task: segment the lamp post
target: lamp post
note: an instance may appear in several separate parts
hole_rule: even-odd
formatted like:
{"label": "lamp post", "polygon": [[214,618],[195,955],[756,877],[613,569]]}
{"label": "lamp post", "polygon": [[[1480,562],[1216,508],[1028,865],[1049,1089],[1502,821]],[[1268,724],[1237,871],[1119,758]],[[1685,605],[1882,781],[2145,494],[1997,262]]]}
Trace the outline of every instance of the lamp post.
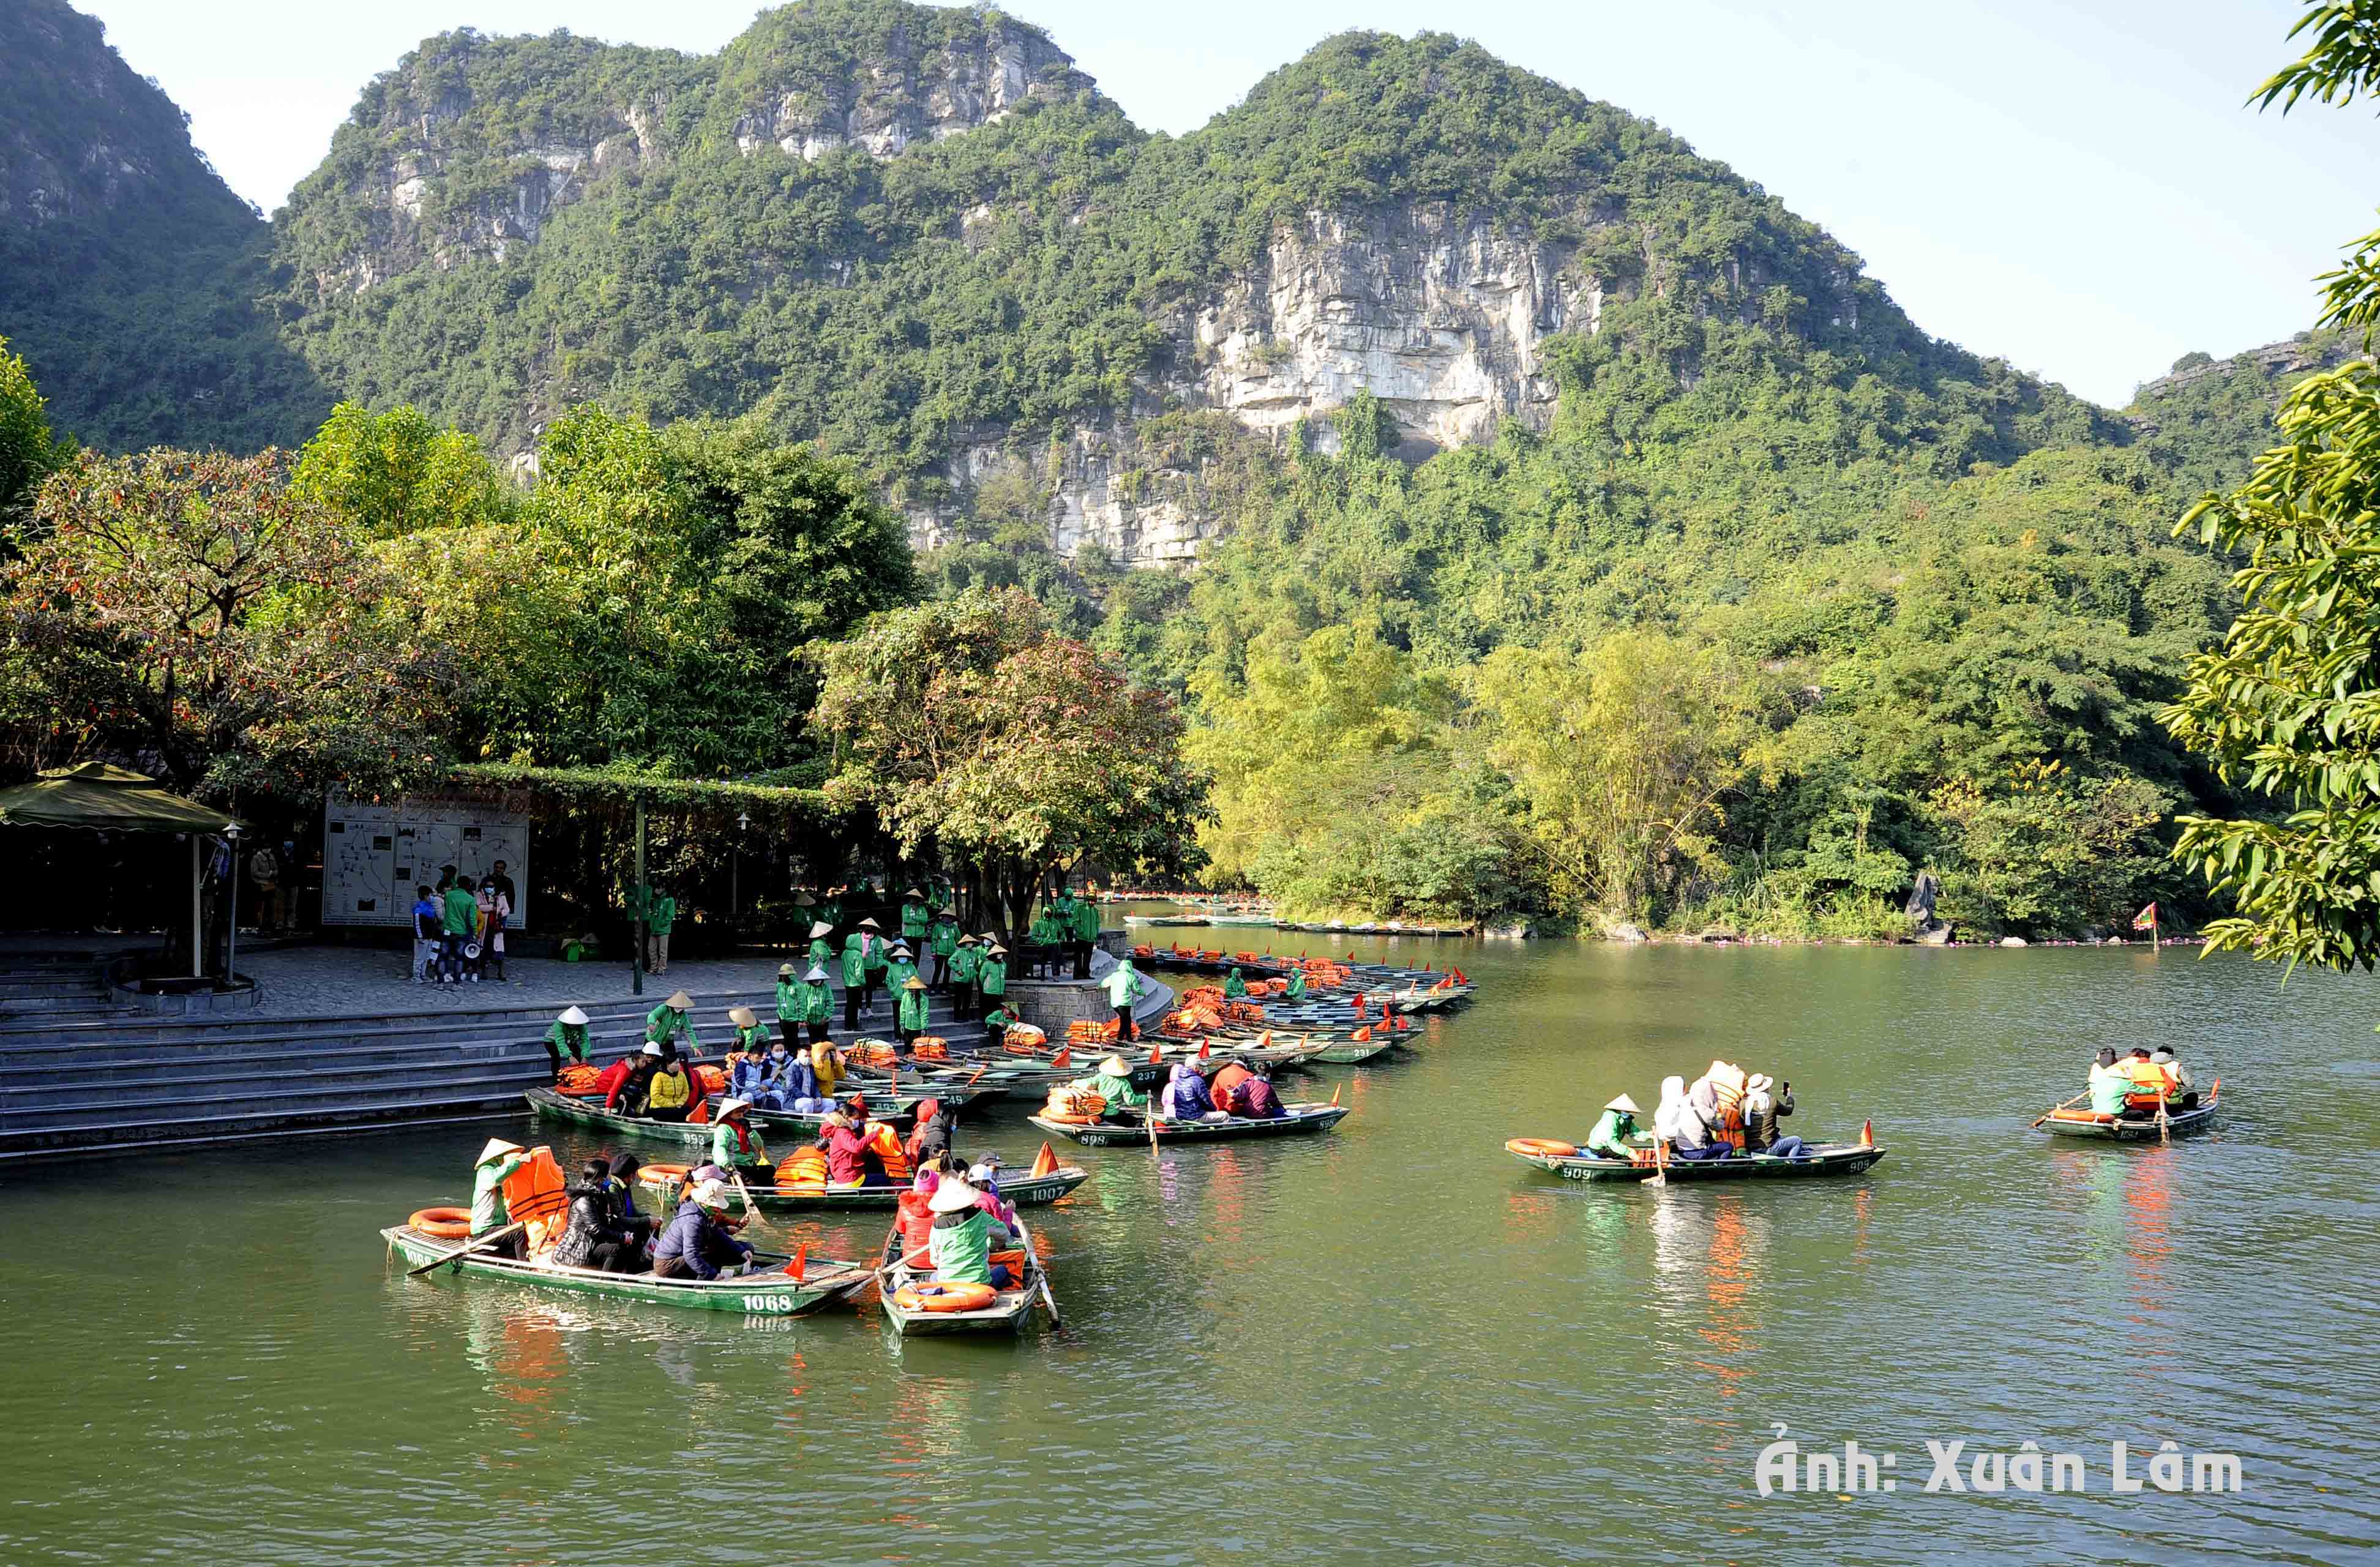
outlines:
{"label": "lamp post", "polygon": [[736,822],[739,836],[731,847],[731,917],[740,917],[740,842],[749,827],[748,812],[740,811]]}
{"label": "lamp post", "polygon": [[228,991],[237,985],[236,960],[237,894],[240,874],[239,847],[240,829],[236,822],[226,825],[225,835],[229,846],[229,872],[228,917],[226,936],[226,965],[224,988]]}

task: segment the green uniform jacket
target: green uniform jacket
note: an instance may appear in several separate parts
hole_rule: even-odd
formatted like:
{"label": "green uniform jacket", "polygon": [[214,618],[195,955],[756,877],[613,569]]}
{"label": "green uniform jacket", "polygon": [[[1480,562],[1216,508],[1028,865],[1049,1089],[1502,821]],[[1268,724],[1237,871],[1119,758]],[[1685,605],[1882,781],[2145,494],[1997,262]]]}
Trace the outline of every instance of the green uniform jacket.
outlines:
{"label": "green uniform jacket", "polygon": [[1128,1078],[1105,1075],[1075,1080],[1071,1087],[1098,1093],[1105,1099],[1110,1108],[1137,1106],[1145,1103],[1144,1097],[1133,1087]]}
{"label": "green uniform jacket", "polygon": [[956,982],[972,985],[976,982],[983,959],[981,948],[971,945],[956,947],[952,955],[952,974]]}
{"label": "green uniform jacket", "polygon": [[1072,893],[1065,893],[1051,901],[1045,909],[1045,915],[1051,922],[1057,932],[1052,940],[1062,941],[1072,940],[1075,934],[1077,905]]}
{"label": "green uniform jacket", "polygon": [[902,994],[907,979],[917,975],[917,971],[915,962],[910,960],[898,960],[888,963],[883,983],[897,995]]}
{"label": "green uniform jacket", "polygon": [[1285,999],[1301,999],[1307,993],[1305,977],[1302,971],[1292,975],[1285,990],[1282,993]]}
{"label": "green uniform jacket", "polygon": [[1227,975],[1222,987],[1223,992],[1227,998],[1245,999],[1248,994],[1245,984],[1238,968],[1234,966]]}
{"label": "green uniform jacket", "polygon": [[905,903],[901,910],[900,918],[901,932],[904,939],[915,943],[924,937],[931,921],[931,912],[925,905],[915,903]]}
{"label": "green uniform jacket", "polygon": [[734,1128],[727,1122],[713,1123],[710,1161],[724,1168],[749,1168],[765,1162],[765,1151],[756,1129],[751,1130],[751,1148],[748,1152],[741,1149]]}
{"label": "green uniform jacket", "polygon": [[661,1042],[681,1034],[690,1049],[699,1050],[698,1039],[686,1013],[662,1003],[654,1007],[649,1014],[646,1026],[646,1038],[654,1042]]}
{"label": "green uniform jacket", "polygon": [[1003,1007],[994,1007],[983,1019],[987,1031],[997,1032],[1004,1030],[1018,1020]]}
{"label": "green uniform jacket", "polygon": [[823,922],[833,928],[841,923],[843,905],[839,897],[832,897],[825,902],[816,906],[816,920]]}
{"label": "green uniform jacket", "polygon": [[891,942],[879,934],[868,949],[867,955],[867,968],[872,975],[881,975],[886,971],[890,962],[889,956]]}
{"label": "green uniform jacket", "polygon": [[1079,900],[1075,912],[1073,933],[1077,940],[1096,941],[1102,930],[1103,917],[1097,904],[1088,900]]}
{"label": "green uniform jacket", "polygon": [[588,1030],[585,1025],[568,1025],[557,1021],[551,1026],[546,1041],[553,1046],[565,1062],[587,1063],[589,1050]]}
{"label": "green uniform jacket", "polygon": [[803,1023],[826,1023],[832,1014],[832,994],[829,981],[813,982],[805,981],[800,988],[802,992],[798,1015]]}
{"label": "green uniform jacket", "polygon": [[442,926],[444,933],[450,935],[468,935],[476,929],[478,912],[476,900],[472,893],[465,892],[458,885],[449,889],[443,897]]}
{"label": "green uniform jacket", "polygon": [[978,977],[978,982],[983,994],[993,997],[1004,996],[1007,972],[1004,959],[987,956],[982,961]]}
{"label": "green uniform jacket", "polygon": [[729,1046],[731,1050],[752,1054],[764,1054],[769,1051],[772,1039],[771,1031],[764,1025],[757,1025],[748,1030],[738,1026]]}
{"label": "green uniform jacket", "polygon": [[960,929],[954,921],[938,919],[929,929],[930,949],[936,955],[948,958],[956,952]]}
{"label": "green uniform jacket", "polygon": [[930,999],[928,990],[899,990],[898,1025],[901,1028],[922,1030],[928,1026],[930,1008]]}
{"label": "green uniform jacket", "polygon": [[833,951],[827,938],[814,938],[809,941],[808,954],[809,961],[813,966],[825,966],[833,959]]}
{"label": "green uniform jacket", "polygon": [[842,961],[843,980],[846,986],[863,986],[866,982],[868,966],[862,953],[863,934],[855,932],[846,938]]}
{"label": "green uniform jacket", "polygon": [[930,1251],[936,1266],[936,1278],[942,1282],[987,1284],[990,1282],[990,1256],[996,1230],[1004,1238],[1007,1232],[996,1225],[990,1213],[978,1208],[954,1226],[937,1223],[931,1232]]}
{"label": "green uniform jacket", "polygon": [[1056,915],[1045,910],[1041,915],[1036,917],[1028,928],[1027,940],[1030,944],[1037,946],[1055,945],[1070,938]]}
{"label": "green uniform jacket", "polygon": [[1642,1130],[1633,1115],[1624,1111],[1606,1110],[1583,1145],[1588,1149],[1607,1149],[1622,1158],[1628,1157],[1629,1151],[1624,1139],[1643,1136]]}
{"label": "green uniform jacket", "polygon": [[470,1233],[474,1238],[502,1227],[509,1221],[509,1210],[501,1190],[504,1181],[528,1162],[526,1153],[505,1156],[492,1163],[483,1163],[476,1168]]}
{"label": "green uniform jacket", "polygon": [[1111,1005],[1119,1008],[1125,1006],[1135,997],[1139,990],[1139,976],[1127,965],[1119,965],[1099,982],[1108,996]]}
{"label": "green uniform jacket", "polygon": [[781,1022],[801,1020],[803,982],[797,979],[783,978],[779,980],[775,988],[777,1016]]}
{"label": "green uniform jacket", "polygon": [[664,935],[672,932],[678,906],[674,896],[664,893],[654,899],[647,918],[648,930],[652,934]]}

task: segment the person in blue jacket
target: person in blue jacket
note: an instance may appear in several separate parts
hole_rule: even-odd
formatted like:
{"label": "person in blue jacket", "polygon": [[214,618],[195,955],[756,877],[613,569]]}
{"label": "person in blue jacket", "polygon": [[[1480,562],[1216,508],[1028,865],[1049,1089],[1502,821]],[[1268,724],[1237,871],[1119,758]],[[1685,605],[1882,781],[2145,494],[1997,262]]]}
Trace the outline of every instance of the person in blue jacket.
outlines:
{"label": "person in blue jacket", "polygon": [[755,1250],[749,1244],[729,1234],[718,1221],[727,1207],[726,1188],[716,1179],[697,1183],[655,1241],[652,1249],[654,1277],[710,1280],[719,1277],[722,1268],[747,1266]]}

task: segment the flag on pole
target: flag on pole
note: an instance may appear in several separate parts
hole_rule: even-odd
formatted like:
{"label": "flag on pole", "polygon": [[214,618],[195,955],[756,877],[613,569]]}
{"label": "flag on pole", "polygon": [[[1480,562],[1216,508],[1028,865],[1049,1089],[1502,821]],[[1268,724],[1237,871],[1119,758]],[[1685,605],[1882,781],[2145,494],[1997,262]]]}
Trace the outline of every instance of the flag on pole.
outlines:
{"label": "flag on pole", "polygon": [[2141,910],[2132,922],[2132,928],[2136,930],[2153,929],[2156,928],[2158,921],[2157,905],[2152,901]]}

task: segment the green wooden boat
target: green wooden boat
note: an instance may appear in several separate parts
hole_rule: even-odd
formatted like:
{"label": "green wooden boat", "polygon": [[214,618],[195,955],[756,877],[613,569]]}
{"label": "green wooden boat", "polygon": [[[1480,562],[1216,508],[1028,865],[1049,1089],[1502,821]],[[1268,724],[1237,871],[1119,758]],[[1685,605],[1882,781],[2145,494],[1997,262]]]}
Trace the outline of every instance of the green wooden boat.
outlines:
{"label": "green wooden boat", "polygon": [[[784,1271],[790,1258],[782,1253],[755,1252],[755,1272],[709,1281],[656,1278],[650,1274],[620,1274],[481,1255],[460,1257],[425,1277],[435,1278],[448,1272],[507,1280],[534,1289],[600,1296],[649,1305],[772,1318],[805,1315],[851,1296],[873,1278],[871,1270],[845,1262],[809,1259],[799,1282]],[[452,1257],[462,1243],[426,1235],[404,1224],[382,1230],[388,1247],[412,1268]]]}
{"label": "green wooden boat", "polygon": [[1014,1336],[1033,1323],[1046,1282],[1030,1236],[1019,1222],[1018,1241],[1025,1261],[1025,1276],[1019,1288],[998,1293],[990,1306],[968,1311],[928,1311],[903,1305],[897,1297],[904,1288],[932,1280],[932,1270],[909,1268],[902,1264],[903,1249],[900,1224],[894,1223],[883,1249],[884,1267],[880,1284],[880,1309],[894,1331],[901,1337],[1004,1334]]}
{"label": "green wooden boat", "polygon": [[2198,1106],[2186,1111],[2168,1113],[2162,1134],[2155,1117],[2142,1119],[2104,1117],[2082,1109],[2054,1109],[2040,1124],[2040,1130],[2054,1136],[2125,1143],[2157,1143],[2165,1138],[2196,1136],[2212,1129],[2217,1115],[2218,1083]]}
{"label": "green wooden boat", "polygon": [[1359,1064],[1372,1061],[1395,1049],[1403,1041],[1391,1033],[1385,1037],[1376,1037],[1370,1040],[1335,1039],[1323,1047],[1309,1059],[1333,1064]]}
{"label": "green wooden boat", "polygon": [[[1883,1147],[1863,1144],[1812,1144],[1807,1159],[1782,1159],[1766,1155],[1695,1160],[1669,1160],[1666,1166],[1668,1182],[1808,1179],[1857,1174],[1873,1166],[1887,1152]],[[1516,1148],[1508,1143],[1506,1150],[1525,1163],[1576,1182],[1641,1184],[1657,1173],[1655,1165],[1626,1163],[1585,1154],[1564,1155]]]}
{"label": "green wooden boat", "polygon": [[[750,1186],[755,1204],[764,1212],[881,1210],[894,1209],[906,1185],[868,1186],[806,1193],[783,1192],[772,1184]],[[1047,1176],[1002,1177],[1001,1196],[1019,1207],[1046,1205],[1069,1193],[1089,1178],[1087,1168],[1062,1164]],[[639,1183],[654,1195],[676,1201],[676,1179],[650,1179],[640,1172]],[[729,1208],[741,1208],[741,1198],[731,1189]]]}
{"label": "green wooden boat", "polygon": [[[1224,1117],[1186,1122],[1159,1121],[1158,1140],[1160,1147],[1179,1144],[1268,1138],[1324,1133],[1352,1111],[1335,1105],[1301,1103],[1283,1106],[1288,1114],[1278,1118]],[[1028,1118],[1037,1127],[1087,1146],[1148,1148],[1150,1140],[1145,1117],[1131,1111],[1132,1119],[1082,1124],[1055,1121],[1038,1114]]]}

